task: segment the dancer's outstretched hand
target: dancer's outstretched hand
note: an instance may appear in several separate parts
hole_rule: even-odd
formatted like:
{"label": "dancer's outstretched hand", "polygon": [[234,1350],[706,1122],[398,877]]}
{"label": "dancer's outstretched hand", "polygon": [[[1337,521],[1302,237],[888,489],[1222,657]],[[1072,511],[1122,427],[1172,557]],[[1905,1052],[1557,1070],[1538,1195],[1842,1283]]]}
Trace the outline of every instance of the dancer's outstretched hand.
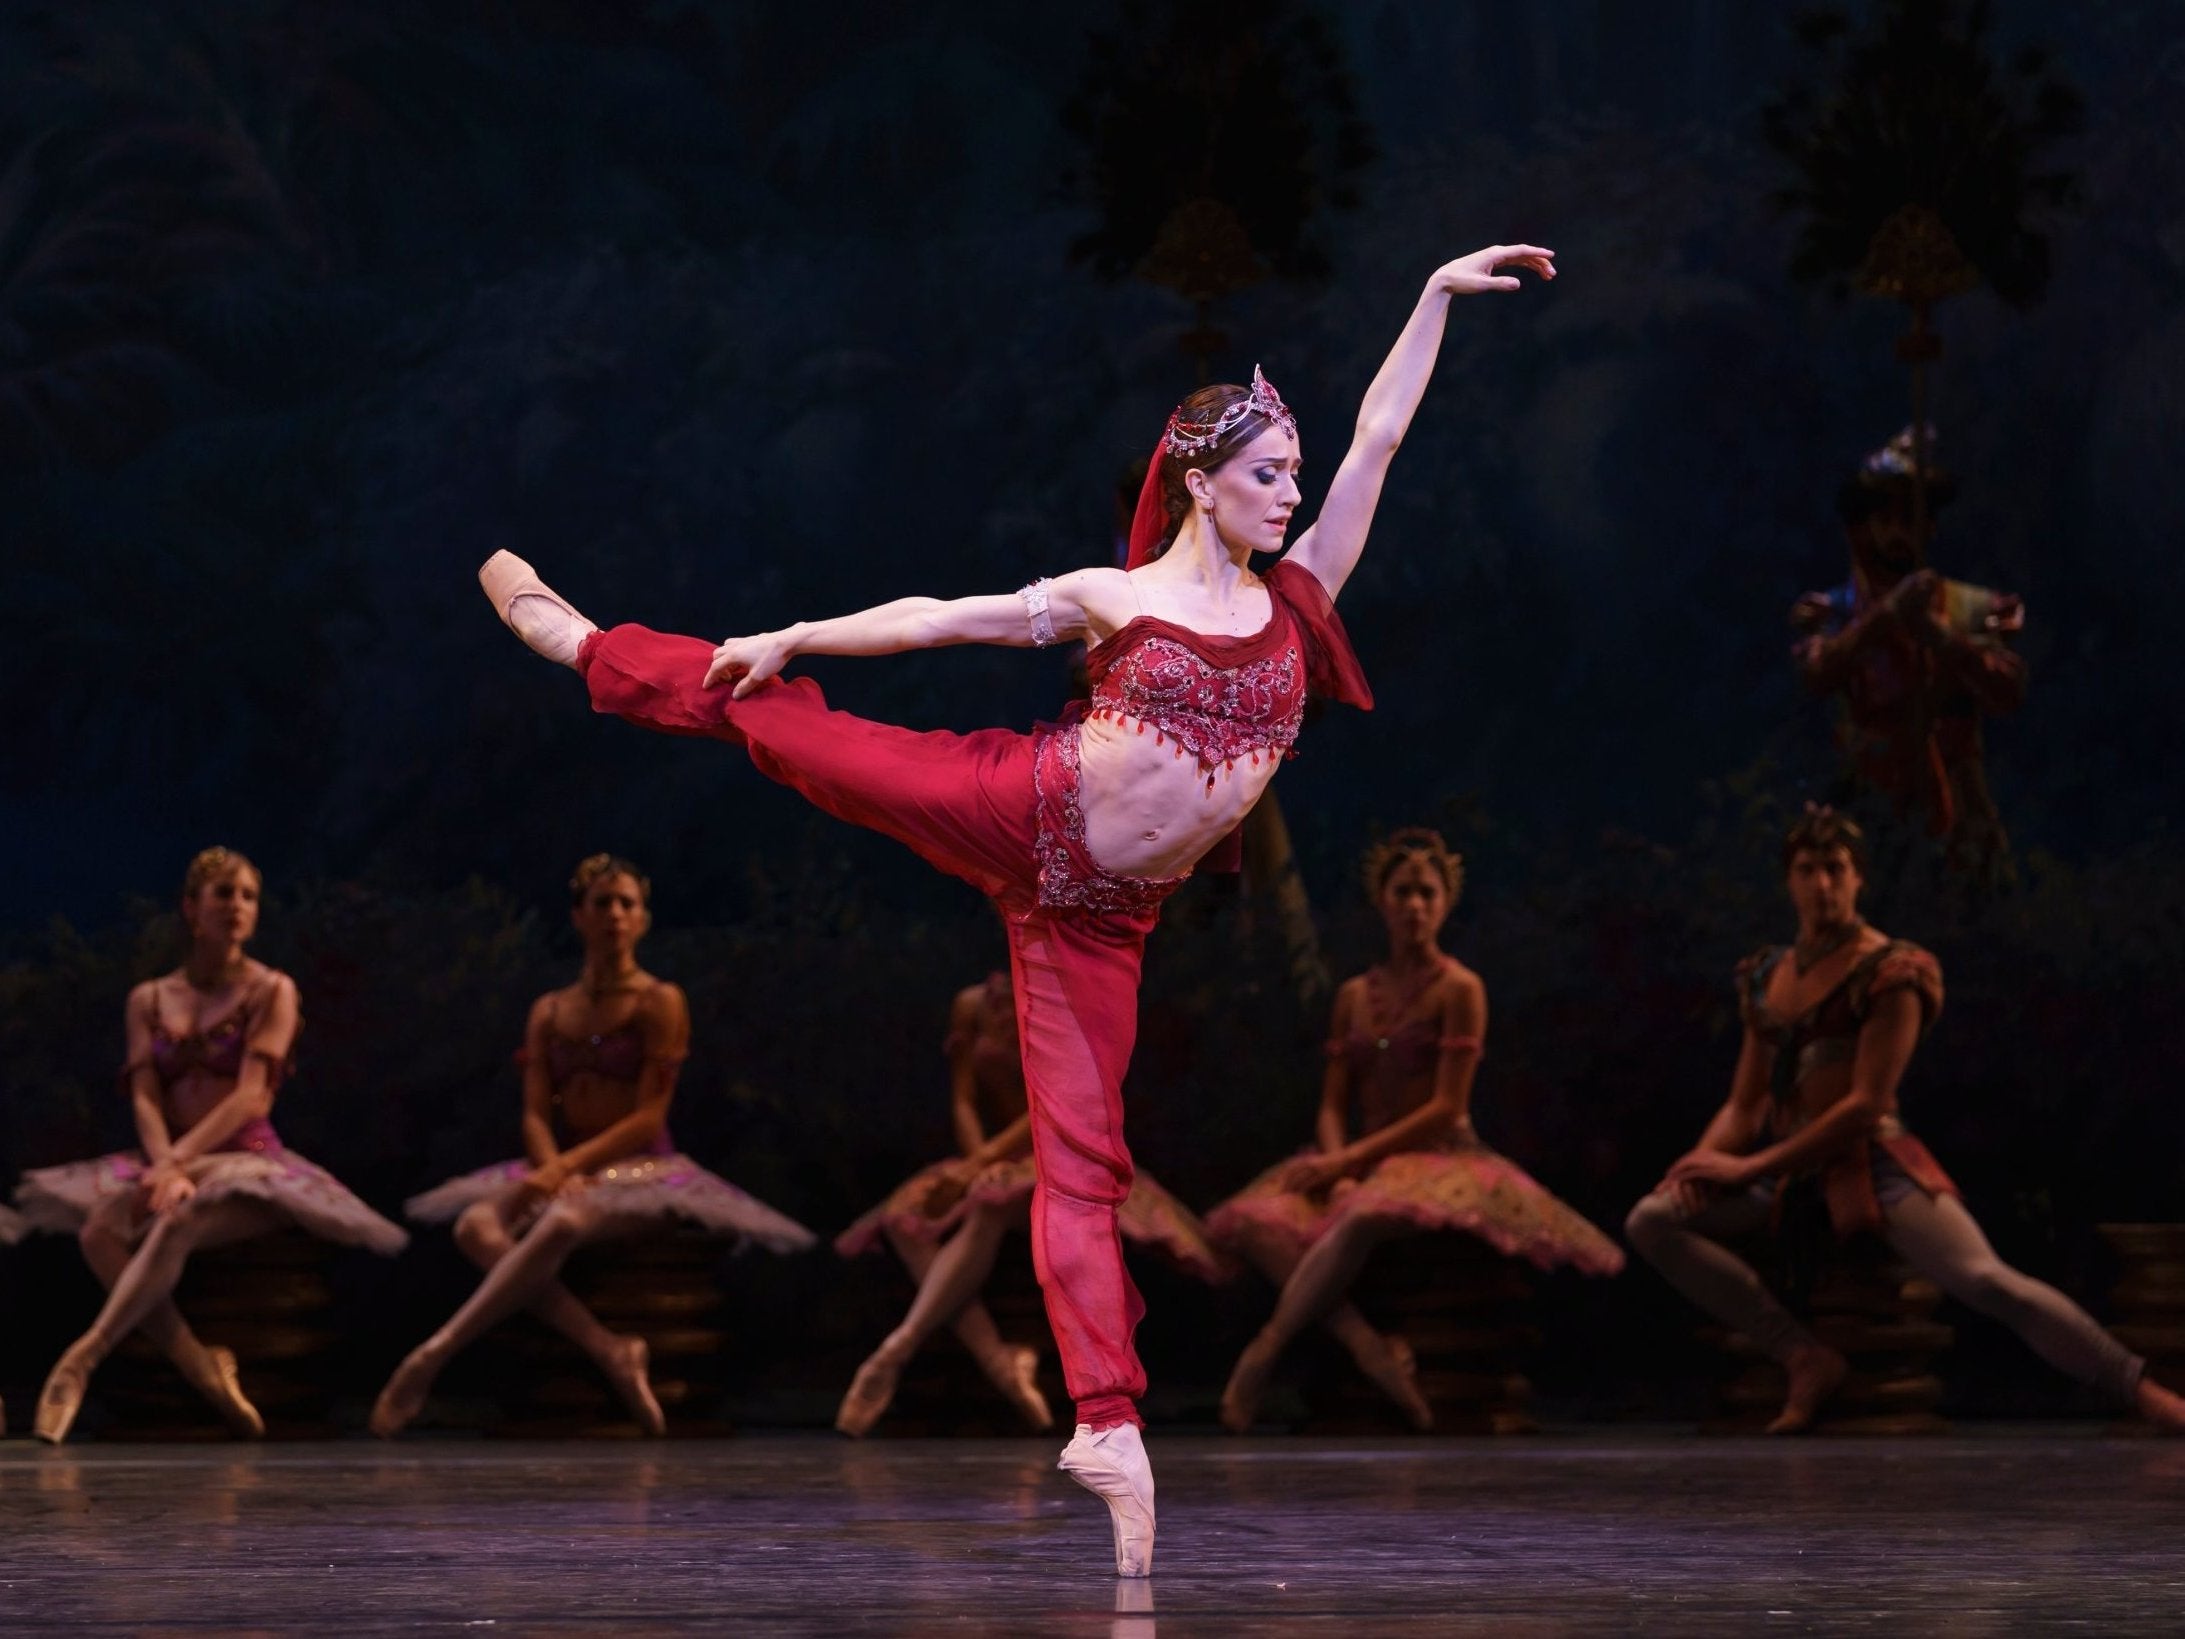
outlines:
{"label": "dancer's outstretched hand", "polygon": [[779,673],[795,652],[790,633],[778,631],[725,640],[716,648],[703,684],[709,688],[730,677],[736,680],[732,698],[741,699],[761,683]]}
{"label": "dancer's outstretched hand", "polygon": [[1433,282],[1441,289],[1458,296],[1492,292],[1513,291],[1521,288],[1521,281],[1512,274],[1497,274],[1501,267],[1527,267],[1547,281],[1555,278],[1554,251],[1542,247],[1521,244],[1490,246],[1450,262],[1437,271]]}

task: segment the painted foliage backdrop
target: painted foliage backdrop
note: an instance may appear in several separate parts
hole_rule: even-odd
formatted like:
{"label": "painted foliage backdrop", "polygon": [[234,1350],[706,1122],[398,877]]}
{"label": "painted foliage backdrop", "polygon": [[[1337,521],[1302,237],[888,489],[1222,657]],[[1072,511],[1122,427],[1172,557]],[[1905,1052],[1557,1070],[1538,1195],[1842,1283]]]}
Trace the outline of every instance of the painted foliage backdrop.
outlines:
{"label": "painted foliage backdrop", "polygon": [[[121,992],[173,932],[146,922],[192,849],[216,838],[252,851],[272,878],[265,953],[297,969],[311,1024],[283,1127],[384,1201],[510,1144],[510,1048],[526,997],[572,964],[556,890],[576,856],[606,846],[647,861],[660,885],[656,965],[693,988],[700,1042],[676,1122],[689,1145],[816,1224],[832,1225],[945,1140],[937,1046],[946,995],[999,953],[981,909],[879,843],[819,824],[728,754],[607,724],[497,630],[470,577],[490,549],[517,547],[597,615],[720,634],[906,593],[1000,589],[1110,552],[1115,477],[1193,378],[1191,303],[1070,252],[1095,225],[1080,108],[1162,6],[1089,7],[1082,20],[980,1],[809,18],[766,3],[83,3],[0,20],[0,498],[7,520],[3,746],[0,1164],[35,1164],[124,1135],[108,1080]],[[1376,4],[1271,6],[1280,90],[1324,115],[1305,254],[1214,305],[1218,375],[1263,363],[1302,413],[1309,478],[1332,471],[1354,403],[1428,270],[1479,241],[1528,237],[1560,251],[1557,286],[1463,306],[1345,607],[1382,706],[1317,722],[1281,793],[1335,966],[1373,953],[1349,864],[1377,828],[1432,819],[1471,857],[1473,891],[1450,936],[1496,998],[1481,1126],[1545,1180],[1609,1223],[1702,1119],[1729,1065],[1728,965],[1779,926],[1769,830],[1828,777],[1827,720],[1784,663],[1791,598],[1843,575],[1828,502],[1846,465],[1905,419],[1892,313],[1794,289],[1759,109],[1804,61],[1771,9],[1718,0],[1518,7]],[[1976,908],[1937,887],[1916,848],[1889,853],[1876,911],[1945,955],[1953,1001],[1907,1093],[1919,1124],[2017,1255],[2098,1291],[2085,1227],[2101,1216],[2174,1216],[2181,850],[2170,830],[2185,693],[2168,626],[2184,599],[2185,468],[2175,458],[2185,351],[2185,32],[2161,5],[2004,6],[1998,47],[2046,43],[2087,104],[2047,300],[2021,314],[1978,292],[1950,305],[1936,419],[1966,493],[1944,522],[1944,567],[2026,595],[2032,701],[1992,737],[1994,783],[2023,855],[2021,888]],[[1186,1196],[1207,1202],[1307,1133],[1320,1021],[1293,1000],[1264,920],[1213,887],[1180,908],[1155,960],[1132,1114],[1137,1145]],[[819,670],[838,703],[925,725],[1027,722],[1067,683],[1054,657],[959,651]],[[1661,1297],[1631,1280],[1560,1300],[1574,1336]]]}

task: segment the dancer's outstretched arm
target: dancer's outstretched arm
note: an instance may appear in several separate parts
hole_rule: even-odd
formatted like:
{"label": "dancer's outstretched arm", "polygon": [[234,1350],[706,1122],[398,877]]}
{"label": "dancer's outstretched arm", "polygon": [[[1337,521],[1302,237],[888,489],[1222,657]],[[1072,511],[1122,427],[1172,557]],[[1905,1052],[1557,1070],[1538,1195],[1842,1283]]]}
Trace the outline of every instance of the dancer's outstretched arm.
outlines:
{"label": "dancer's outstretched arm", "polygon": [[705,679],[706,686],[734,678],[734,697],[740,699],[799,655],[876,656],[965,644],[1028,647],[1061,641],[1103,637],[1120,625],[1136,607],[1126,576],[1117,569],[1088,567],[1036,584],[1043,606],[1034,591],[943,600],[926,597],[907,597],[851,614],[724,641],[717,648]]}
{"label": "dancer's outstretched arm", "polygon": [[1522,244],[1491,246],[1453,261],[1434,272],[1397,341],[1364,395],[1351,446],[1335,476],[1317,518],[1290,550],[1286,560],[1309,569],[1332,598],[1339,593],[1362,552],[1390,461],[1408,429],[1438,356],[1451,297],[1520,289],[1516,276],[1497,274],[1500,267],[1528,267],[1547,280],[1556,277],[1552,250]]}

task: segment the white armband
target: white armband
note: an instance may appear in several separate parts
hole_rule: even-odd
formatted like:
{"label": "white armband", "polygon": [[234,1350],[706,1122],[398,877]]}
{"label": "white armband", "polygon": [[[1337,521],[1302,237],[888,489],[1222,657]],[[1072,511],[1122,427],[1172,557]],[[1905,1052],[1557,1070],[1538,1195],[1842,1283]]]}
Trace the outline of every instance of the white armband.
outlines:
{"label": "white armband", "polygon": [[1050,646],[1058,640],[1049,605],[1048,579],[1043,577],[1033,581],[1020,590],[1034,644],[1039,647]]}

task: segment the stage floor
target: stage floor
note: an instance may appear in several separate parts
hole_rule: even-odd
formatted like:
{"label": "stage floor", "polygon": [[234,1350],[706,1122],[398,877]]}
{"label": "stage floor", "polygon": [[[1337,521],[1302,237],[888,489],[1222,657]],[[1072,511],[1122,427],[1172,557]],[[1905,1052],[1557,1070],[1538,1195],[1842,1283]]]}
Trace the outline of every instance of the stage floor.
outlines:
{"label": "stage floor", "polygon": [[0,1630],[9,1633],[303,1633],[680,1634],[728,1628],[802,1634],[1099,1635],[1130,1639],[1236,1633],[1307,1635],[1649,1633],[2176,1633],[2185,1621],[2185,1445],[2070,1428],[1920,1440],[1759,1442],[1618,1431],[1492,1441],[1303,1441],[1155,1437],[1162,1524],[1152,1583],[1114,1580],[1104,1510],[1050,1467],[1058,1441],[873,1441],[774,1435],[715,1442],[522,1445],[424,1440],[297,1445],[0,1447]]}

